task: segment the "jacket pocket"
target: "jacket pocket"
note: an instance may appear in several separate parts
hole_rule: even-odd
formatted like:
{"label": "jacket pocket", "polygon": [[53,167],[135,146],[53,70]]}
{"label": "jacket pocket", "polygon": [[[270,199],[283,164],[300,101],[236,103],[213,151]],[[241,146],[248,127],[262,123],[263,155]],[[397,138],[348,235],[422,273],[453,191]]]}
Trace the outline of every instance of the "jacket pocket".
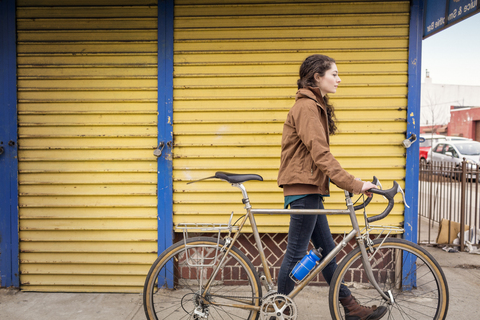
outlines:
{"label": "jacket pocket", "polygon": [[309,154],[305,159],[304,167],[305,173],[309,178],[313,177],[317,168],[313,160]]}

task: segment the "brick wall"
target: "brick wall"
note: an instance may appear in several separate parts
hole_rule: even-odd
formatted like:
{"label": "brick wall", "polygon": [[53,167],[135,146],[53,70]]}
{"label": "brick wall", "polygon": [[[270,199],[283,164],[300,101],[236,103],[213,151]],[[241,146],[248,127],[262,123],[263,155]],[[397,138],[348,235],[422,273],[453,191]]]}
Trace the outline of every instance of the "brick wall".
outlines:
{"label": "brick wall", "polygon": [[[264,252],[270,266],[270,271],[275,283],[276,283],[283,258],[287,245],[288,235],[281,233],[271,234],[264,233],[260,235],[264,249]],[[242,251],[253,264],[258,272],[263,270],[253,234],[241,234],[235,245],[238,248]],[[353,249],[355,241],[353,239],[339,254],[336,258],[338,262]],[[308,285],[327,285],[321,273]],[[334,240],[337,244],[342,240],[344,235],[333,235]],[[189,237],[203,236],[212,237],[212,234],[189,234]],[[176,234],[176,241],[179,241],[183,239],[183,234]],[[312,244],[310,243],[308,251],[312,248]]]}

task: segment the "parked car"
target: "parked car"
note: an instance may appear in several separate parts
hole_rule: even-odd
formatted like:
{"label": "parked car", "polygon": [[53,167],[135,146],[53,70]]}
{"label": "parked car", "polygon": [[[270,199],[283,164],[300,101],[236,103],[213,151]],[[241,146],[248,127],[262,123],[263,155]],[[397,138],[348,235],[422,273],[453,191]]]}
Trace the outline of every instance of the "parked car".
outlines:
{"label": "parked car", "polygon": [[471,141],[471,139],[462,137],[451,136],[447,136],[434,134],[421,134],[420,136],[419,159],[421,167],[427,163],[428,152],[430,151],[431,147],[442,141]]}
{"label": "parked car", "polygon": [[448,141],[472,141],[472,139],[463,137],[453,136],[445,136],[445,140]]}
{"label": "parked car", "polygon": [[[433,162],[442,162],[453,163],[456,167],[460,167],[464,158],[467,160],[467,169],[475,169],[480,163],[480,142],[468,140],[449,141],[445,140],[438,143],[429,151],[427,158],[427,163]],[[470,174],[466,177],[471,177],[476,178]]]}
{"label": "parked car", "polygon": [[446,140],[444,135],[428,134],[421,134],[420,137],[420,147],[419,156],[420,166],[425,165],[429,150],[431,149],[432,145],[436,145],[439,141],[443,141]]}

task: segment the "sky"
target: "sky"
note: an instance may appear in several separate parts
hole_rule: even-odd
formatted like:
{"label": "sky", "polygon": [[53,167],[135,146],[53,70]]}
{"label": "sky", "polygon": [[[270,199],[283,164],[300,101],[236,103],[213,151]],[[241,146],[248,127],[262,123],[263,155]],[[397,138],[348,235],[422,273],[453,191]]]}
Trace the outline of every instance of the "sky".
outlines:
{"label": "sky", "polygon": [[476,14],[452,26],[437,33],[422,41],[422,83],[424,81],[427,68],[433,83],[438,84],[470,85],[480,86],[480,14]]}

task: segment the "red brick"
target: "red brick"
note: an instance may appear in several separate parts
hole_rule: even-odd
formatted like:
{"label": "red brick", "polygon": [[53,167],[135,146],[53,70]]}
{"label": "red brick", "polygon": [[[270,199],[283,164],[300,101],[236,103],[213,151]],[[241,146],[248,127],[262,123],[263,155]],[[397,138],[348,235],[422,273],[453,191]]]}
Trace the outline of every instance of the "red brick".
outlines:
{"label": "red brick", "polygon": [[240,279],[239,278],[239,268],[237,267],[232,267],[232,277],[230,277],[234,280]]}
{"label": "red brick", "polygon": [[283,256],[285,252],[280,248],[279,244],[275,243],[269,248],[271,249],[273,254],[279,259],[283,258]]}
{"label": "red brick", "polygon": [[223,279],[226,280],[231,280],[232,278],[232,268],[231,266],[227,266],[223,268]]}
{"label": "red brick", "polygon": [[248,278],[248,276],[245,270],[246,269],[241,268],[240,271],[239,275],[241,280],[247,280]]}
{"label": "red brick", "polygon": [[255,266],[260,266],[262,265],[261,260],[259,256],[258,256],[252,260],[252,264]]}
{"label": "red brick", "polygon": [[256,256],[258,251],[256,247],[257,246],[255,246],[247,240],[241,242],[242,245],[246,251],[245,253],[250,254],[252,256]]}
{"label": "red brick", "polygon": [[282,241],[286,241],[287,235],[287,234],[282,233],[278,233],[273,236],[273,241],[276,243],[281,243]]}

